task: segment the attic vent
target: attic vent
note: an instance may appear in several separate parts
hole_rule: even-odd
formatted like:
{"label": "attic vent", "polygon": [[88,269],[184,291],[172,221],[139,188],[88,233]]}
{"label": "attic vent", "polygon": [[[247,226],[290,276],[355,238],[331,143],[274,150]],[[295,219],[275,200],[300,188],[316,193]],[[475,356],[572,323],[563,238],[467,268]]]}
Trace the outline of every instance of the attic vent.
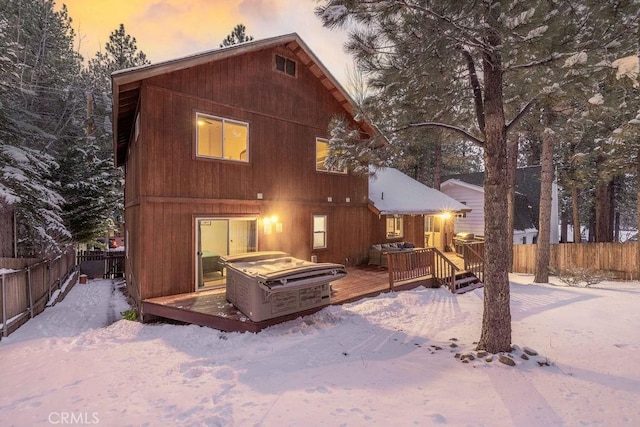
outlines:
{"label": "attic vent", "polygon": [[296,62],[292,60],[279,55],[275,55],[276,70],[287,74],[295,77],[296,73]]}

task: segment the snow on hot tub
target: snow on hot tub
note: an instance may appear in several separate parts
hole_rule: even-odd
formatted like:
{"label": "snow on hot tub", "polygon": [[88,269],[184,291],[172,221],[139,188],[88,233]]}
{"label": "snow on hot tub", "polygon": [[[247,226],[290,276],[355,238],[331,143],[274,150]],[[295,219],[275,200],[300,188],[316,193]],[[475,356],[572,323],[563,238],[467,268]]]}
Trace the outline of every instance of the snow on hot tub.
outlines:
{"label": "snow on hot tub", "polygon": [[347,275],[344,265],[329,263],[316,263],[295,258],[284,252],[270,252],[256,252],[222,257],[221,261],[227,268],[227,280],[226,299],[253,321],[260,321],[330,304],[330,283]]}

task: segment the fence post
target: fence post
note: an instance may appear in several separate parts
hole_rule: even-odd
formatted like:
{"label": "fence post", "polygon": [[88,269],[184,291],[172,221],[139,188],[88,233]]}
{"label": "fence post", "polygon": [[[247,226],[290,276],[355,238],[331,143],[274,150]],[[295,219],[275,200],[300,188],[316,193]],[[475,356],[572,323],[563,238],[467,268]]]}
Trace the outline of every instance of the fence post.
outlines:
{"label": "fence post", "polygon": [[31,269],[31,266],[27,267],[27,282],[28,292],[29,304],[30,318],[33,318],[34,316],[33,298],[32,291]]}
{"label": "fence post", "polygon": [[8,334],[8,329],[6,313],[6,289],[5,274],[1,274],[2,296],[2,325],[3,323],[2,332],[2,336],[7,338]]}
{"label": "fence post", "polygon": [[46,266],[46,271],[48,290],[48,302],[51,298],[52,292],[51,267],[51,263],[50,260],[47,260],[45,264]]}

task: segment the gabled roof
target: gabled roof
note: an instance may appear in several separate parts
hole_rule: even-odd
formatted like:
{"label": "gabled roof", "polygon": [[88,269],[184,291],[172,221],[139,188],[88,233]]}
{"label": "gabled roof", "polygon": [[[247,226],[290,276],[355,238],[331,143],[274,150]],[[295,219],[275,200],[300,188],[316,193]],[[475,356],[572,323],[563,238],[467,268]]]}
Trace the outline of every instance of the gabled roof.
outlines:
{"label": "gabled roof", "polygon": [[[356,115],[356,104],[348,94],[295,32],[285,35],[253,41],[195,54],[154,64],[117,71],[112,74],[113,106],[113,136],[116,167],[124,164],[128,145],[134,122],[139,99],[141,83],[145,79],[244,54],[278,46],[283,46],[290,50],[320,81],[323,85],[352,117]],[[360,122],[360,126],[371,136],[377,135],[378,131],[370,123]]]}
{"label": "gabled roof", "polygon": [[476,184],[471,184],[461,180],[451,178],[443,182],[440,186],[441,190],[454,185],[460,186],[475,191],[482,193],[484,193],[484,189],[482,186],[474,185]]}
{"label": "gabled roof", "polygon": [[376,171],[374,176],[369,177],[369,200],[370,208],[376,213],[385,215],[396,214],[406,215],[411,214],[434,214],[446,211],[453,212],[470,212],[468,207],[441,192],[423,184],[394,168],[383,168]]}

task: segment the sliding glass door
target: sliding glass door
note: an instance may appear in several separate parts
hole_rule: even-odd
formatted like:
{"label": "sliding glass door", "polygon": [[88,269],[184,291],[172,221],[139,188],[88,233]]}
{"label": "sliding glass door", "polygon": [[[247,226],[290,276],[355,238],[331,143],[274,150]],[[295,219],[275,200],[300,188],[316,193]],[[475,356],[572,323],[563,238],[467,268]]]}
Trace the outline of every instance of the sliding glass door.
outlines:
{"label": "sliding glass door", "polygon": [[226,282],[224,269],[220,261],[220,256],[257,251],[257,218],[196,218],[196,284],[197,288],[224,286]]}

